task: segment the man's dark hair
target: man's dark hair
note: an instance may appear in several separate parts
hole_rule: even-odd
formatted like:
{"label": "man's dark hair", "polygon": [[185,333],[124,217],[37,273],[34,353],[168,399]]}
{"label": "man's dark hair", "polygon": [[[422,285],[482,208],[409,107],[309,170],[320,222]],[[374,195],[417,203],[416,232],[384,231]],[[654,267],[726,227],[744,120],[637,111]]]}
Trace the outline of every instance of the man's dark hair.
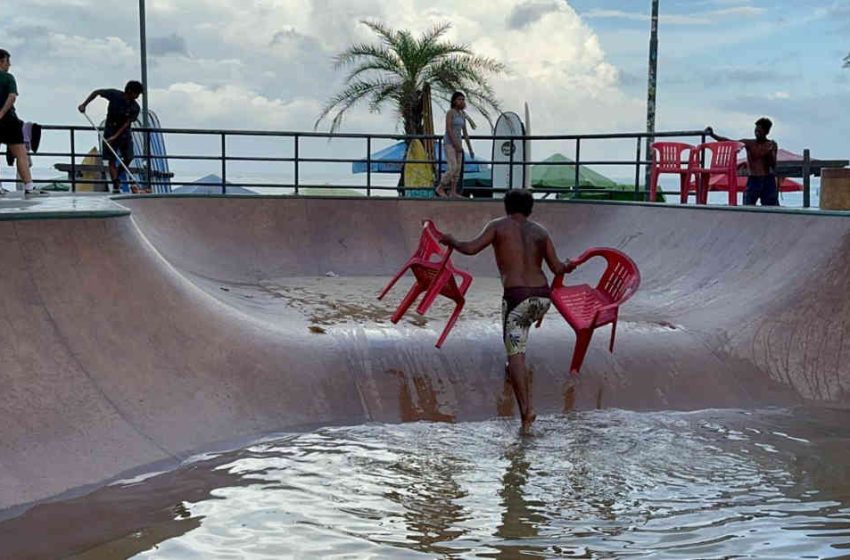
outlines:
{"label": "man's dark hair", "polygon": [[126,83],[125,90],[124,88],[125,93],[132,94],[141,95],[144,90],[143,85],[138,81],[132,80]]}
{"label": "man's dark hair", "polygon": [[4,49],[0,49],[0,60],[5,60],[9,58],[10,57],[10,53],[6,50]]}
{"label": "man's dark hair", "polygon": [[522,189],[512,189],[507,192],[504,198],[505,209],[507,214],[513,214],[520,213],[527,217],[531,214],[534,202],[534,198],[528,190]]}
{"label": "man's dark hair", "polygon": [[757,120],[755,124],[756,126],[760,126],[764,129],[766,133],[769,133],[772,128],[773,124],[771,120],[766,117],[762,117]]}

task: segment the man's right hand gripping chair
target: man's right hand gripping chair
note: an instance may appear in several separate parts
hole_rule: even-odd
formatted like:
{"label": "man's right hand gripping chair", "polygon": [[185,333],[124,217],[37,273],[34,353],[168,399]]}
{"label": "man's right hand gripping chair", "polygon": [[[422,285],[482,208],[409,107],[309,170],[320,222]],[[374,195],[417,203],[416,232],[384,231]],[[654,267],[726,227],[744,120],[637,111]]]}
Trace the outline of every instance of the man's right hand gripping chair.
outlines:
{"label": "man's right hand gripping chair", "polygon": [[571,374],[578,375],[595,329],[610,323],[612,328],[609,350],[613,352],[619,310],[619,306],[634,294],[640,283],[640,273],[634,262],[622,252],[612,248],[591,248],[583,253],[580,257],[572,262],[577,268],[595,256],[605,258],[608,264],[595,289],[587,284],[563,286],[563,275],[557,276],[553,282],[551,294],[551,302],[576,332],[576,344],[570,368]]}

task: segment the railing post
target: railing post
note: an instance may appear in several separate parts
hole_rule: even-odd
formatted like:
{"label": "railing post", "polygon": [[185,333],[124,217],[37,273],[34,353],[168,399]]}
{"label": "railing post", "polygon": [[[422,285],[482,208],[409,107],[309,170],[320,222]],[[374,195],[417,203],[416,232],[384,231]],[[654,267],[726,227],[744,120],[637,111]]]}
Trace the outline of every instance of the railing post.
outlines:
{"label": "railing post", "polygon": [[641,144],[641,139],[639,135],[636,139],[636,170],[635,179],[634,200],[637,201],[640,195],[639,192],[639,185],[641,173],[640,174],[641,166],[641,159],[642,155]]}
{"label": "railing post", "polygon": [[[152,193],[152,162],[150,130],[148,128],[145,132],[143,137],[145,141],[145,160],[146,191]],[[151,126],[148,123],[147,127]]]}
{"label": "railing post", "polygon": [[513,135],[510,139],[509,162],[508,190],[513,190],[514,156],[516,146]]}
{"label": "railing post", "polygon": [[579,193],[580,173],[580,169],[579,162],[580,164],[581,144],[581,138],[576,138],[575,158],[574,175],[573,198],[578,198]]}
{"label": "railing post", "polygon": [[76,168],[75,145],[75,131],[72,127],[70,130],[71,168],[71,192],[74,193],[76,192]]}
{"label": "railing post", "polygon": [[437,140],[437,171],[436,175],[438,185],[441,181],[442,175],[443,153],[443,147],[442,145],[443,141],[442,137]]}
{"label": "railing post", "polygon": [[811,172],[811,166],[810,149],[805,149],[803,155],[803,164],[802,168],[803,182],[803,208],[810,208],[811,204],[811,182],[810,178]]}
{"label": "railing post", "polygon": [[222,131],[220,135],[221,147],[221,170],[222,182],[221,191],[223,195],[226,195],[227,170],[226,147],[226,133]]}
{"label": "railing post", "polygon": [[300,137],[296,134],[294,137],[294,191],[297,196],[299,193],[299,152],[299,141]]}
{"label": "railing post", "polygon": [[367,197],[371,197],[371,162],[372,164],[371,155],[371,136],[367,136],[366,140],[367,140],[366,144],[367,154],[366,158],[367,170],[366,187],[366,191]]}

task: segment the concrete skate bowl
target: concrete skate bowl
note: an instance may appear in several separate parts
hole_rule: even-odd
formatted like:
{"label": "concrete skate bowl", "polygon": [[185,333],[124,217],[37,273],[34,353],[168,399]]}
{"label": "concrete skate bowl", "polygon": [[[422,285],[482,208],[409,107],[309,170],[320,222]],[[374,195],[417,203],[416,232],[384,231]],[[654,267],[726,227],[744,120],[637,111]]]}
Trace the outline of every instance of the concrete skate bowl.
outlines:
{"label": "concrete skate bowl", "polygon": [[[172,197],[120,198],[130,216],[0,221],[0,262],[4,263],[1,299],[6,327],[0,334],[0,423],[0,506],[9,516],[31,502],[75,492],[133,472],[173,466],[198,452],[235,445],[276,432],[326,424],[428,420],[459,421],[514,414],[514,404],[504,382],[504,360],[498,319],[500,290],[490,252],[455,262],[476,275],[467,309],[442,351],[433,347],[450,308],[442,304],[425,318],[412,317],[392,326],[387,319],[411,280],[402,281],[387,302],[376,302],[375,293],[415,248],[421,220],[431,216],[443,230],[469,237],[502,211],[500,203],[355,199]],[[607,329],[597,333],[578,381],[567,375],[574,334],[554,312],[532,336],[529,350],[535,404],[542,414],[598,407],[638,409],[688,409],[809,403],[846,407],[850,373],[844,341],[850,329],[848,218],[840,215],[616,204],[540,203],[533,216],[549,229],[562,256],[575,256],[590,246],[614,246],[630,254],[642,270],[642,289],[623,309],[615,354],[607,353]],[[591,278],[602,270],[589,264],[576,281]]]}

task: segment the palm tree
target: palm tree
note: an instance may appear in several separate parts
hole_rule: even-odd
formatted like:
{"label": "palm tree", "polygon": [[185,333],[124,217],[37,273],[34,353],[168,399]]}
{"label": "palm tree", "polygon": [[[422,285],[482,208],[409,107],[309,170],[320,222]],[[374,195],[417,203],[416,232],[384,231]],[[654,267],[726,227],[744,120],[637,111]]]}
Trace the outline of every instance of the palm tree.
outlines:
{"label": "palm tree", "polygon": [[422,134],[422,89],[428,82],[436,96],[447,101],[455,90],[464,92],[468,103],[490,121],[492,112],[499,112],[499,104],[486,76],[505,72],[504,65],[492,59],[474,55],[467,45],[445,41],[444,36],[451,26],[448,22],[437,26],[417,37],[407,30],[394,30],[379,22],[365,20],[361,22],[372,30],[380,40],[379,44],[362,43],[353,45],[335,57],[335,67],[339,69],[351,67],[341,91],[329,99],[315,123],[315,127],[332,114],[330,132],[338,130],[347,111],[359,102],[367,102],[370,110],[379,114],[386,104],[392,104],[404,126],[405,134]]}

